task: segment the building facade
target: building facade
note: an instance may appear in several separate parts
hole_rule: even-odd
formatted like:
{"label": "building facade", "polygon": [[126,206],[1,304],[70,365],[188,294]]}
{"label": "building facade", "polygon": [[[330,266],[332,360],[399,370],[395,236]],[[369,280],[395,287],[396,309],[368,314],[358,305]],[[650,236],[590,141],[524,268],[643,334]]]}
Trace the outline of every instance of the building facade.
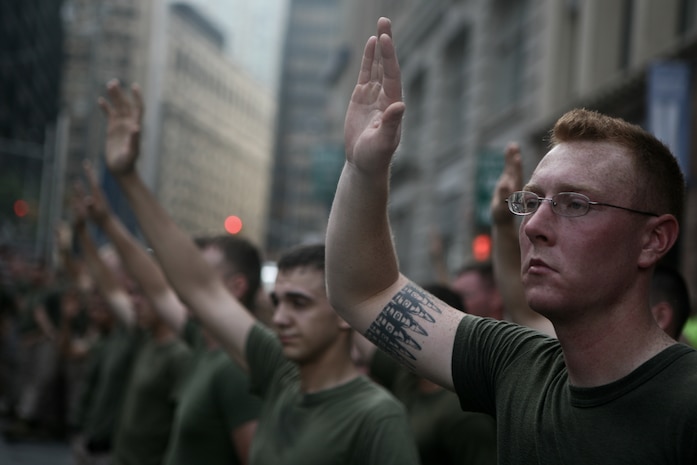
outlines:
{"label": "building facade", "polygon": [[[335,82],[331,105],[333,135],[340,141],[344,110],[356,79],[363,43],[374,31],[378,16],[391,17],[402,73],[404,98],[407,108],[403,125],[402,143],[396,154],[392,172],[390,214],[400,264],[407,275],[418,281],[432,280],[434,270],[429,261],[429,242],[434,231],[442,237],[449,269],[453,271],[471,258],[474,236],[489,231],[487,208],[493,183],[501,170],[503,149],[508,141],[518,141],[522,148],[525,173],[527,177],[546,151],[546,137],[554,122],[564,112],[575,107],[594,109],[650,127],[649,76],[657,61],[681,62],[690,72],[689,87],[695,82],[694,63],[697,42],[696,2],[692,0],[670,0],[659,2],[648,0],[442,0],[377,1],[359,0],[344,3],[350,23],[344,30],[344,40],[351,52],[342,77]],[[695,237],[697,225],[694,182],[688,184],[688,198],[680,246],[672,260],[681,268],[689,282],[693,296],[697,295],[697,257],[689,237]],[[690,140],[685,166],[687,179],[695,179],[695,142]],[[695,116],[694,96],[685,101]],[[692,135],[695,122],[691,118],[688,131]]]}
{"label": "building facade", "polygon": [[271,91],[230,60],[223,52],[224,36],[210,21],[189,5],[176,3],[164,6],[164,21],[152,41],[151,65],[159,62],[159,66],[150,70],[147,99],[149,111],[146,115],[145,128],[146,154],[141,169],[162,204],[181,227],[191,234],[215,234],[225,232],[225,219],[234,215],[242,220],[242,234],[261,245],[265,236],[268,205],[268,191],[276,105]]}
{"label": "building facade", "polygon": [[50,201],[57,187],[51,181],[52,168],[59,160],[56,141],[59,128],[62,44],[64,32],[61,16],[62,1],[44,2],[37,0],[28,0],[20,2],[0,2],[0,9],[0,138],[0,244],[21,249],[27,255],[36,259],[47,259],[47,242],[50,237],[49,220]]}
{"label": "building facade", "polygon": [[333,54],[341,42],[341,37],[337,33],[343,20],[339,12],[340,1],[336,0],[290,0],[285,38],[283,46],[279,87],[279,109],[274,150],[272,188],[271,192],[266,249],[272,259],[283,250],[303,242],[323,240],[328,216],[329,204],[336,180],[335,160],[341,160],[342,156],[335,138],[330,137],[327,109],[327,101],[330,89],[327,80]]}

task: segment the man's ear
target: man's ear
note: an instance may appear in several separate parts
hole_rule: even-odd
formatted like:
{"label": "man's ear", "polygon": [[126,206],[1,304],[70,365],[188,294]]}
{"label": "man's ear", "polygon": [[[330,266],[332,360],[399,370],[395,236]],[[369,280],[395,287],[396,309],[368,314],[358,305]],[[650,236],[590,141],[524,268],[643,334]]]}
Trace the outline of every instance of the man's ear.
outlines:
{"label": "man's ear", "polygon": [[669,304],[665,301],[661,301],[651,307],[651,311],[655,320],[660,328],[665,332],[668,332],[672,323],[673,317],[673,310]]}
{"label": "man's ear", "polygon": [[677,240],[679,233],[679,225],[676,218],[670,214],[665,214],[655,218],[650,219],[645,226],[645,233],[642,239],[642,250],[639,259],[638,267],[645,268],[652,266],[668,253]]}
{"label": "man's ear", "polygon": [[247,278],[241,273],[232,273],[225,278],[225,285],[235,298],[239,300],[246,294],[249,288],[249,284]]}

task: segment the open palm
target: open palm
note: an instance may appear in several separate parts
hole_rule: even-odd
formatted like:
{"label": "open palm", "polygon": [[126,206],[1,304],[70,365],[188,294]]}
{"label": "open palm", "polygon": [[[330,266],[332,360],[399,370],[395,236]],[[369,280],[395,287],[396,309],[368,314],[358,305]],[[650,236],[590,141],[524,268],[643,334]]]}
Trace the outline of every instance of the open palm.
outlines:
{"label": "open palm", "polygon": [[[348,161],[366,169],[387,165],[399,143],[400,137],[401,121],[405,108],[402,98],[400,70],[391,36],[391,24],[387,18],[381,18],[378,23],[378,35],[370,38],[365,48],[357,84],[352,95],[347,112],[345,123],[345,148]],[[376,158],[371,154],[382,154]]]}
{"label": "open palm", "polygon": [[132,99],[127,96],[117,80],[112,80],[107,83],[108,100],[100,97],[98,104],[108,118],[107,129],[105,161],[108,168],[113,174],[123,174],[133,171],[139,154],[139,145],[143,105],[139,86],[135,84],[131,87]]}

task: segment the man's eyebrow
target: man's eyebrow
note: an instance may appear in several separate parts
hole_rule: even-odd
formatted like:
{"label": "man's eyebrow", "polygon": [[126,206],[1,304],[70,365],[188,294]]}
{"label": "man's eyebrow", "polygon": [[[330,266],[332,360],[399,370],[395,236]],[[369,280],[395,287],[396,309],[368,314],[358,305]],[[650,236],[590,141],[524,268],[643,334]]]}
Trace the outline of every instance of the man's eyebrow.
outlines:
{"label": "man's eyebrow", "polygon": [[298,291],[290,291],[284,292],[279,296],[274,290],[269,294],[271,299],[278,301],[281,297],[285,298],[296,299],[301,298],[311,300],[315,299],[312,295]]}
{"label": "man's eyebrow", "polygon": [[302,298],[310,300],[314,299],[313,298],[313,296],[309,294],[298,291],[289,291],[284,294],[286,298]]}
{"label": "man's eyebrow", "polygon": [[[570,192],[589,193],[594,194],[595,190],[583,185],[577,184],[562,183],[562,184],[557,185],[554,193],[565,192]],[[521,190],[534,192],[538,193],[544,191],[538,184],[532,183],[528,183],[523,186]]]}

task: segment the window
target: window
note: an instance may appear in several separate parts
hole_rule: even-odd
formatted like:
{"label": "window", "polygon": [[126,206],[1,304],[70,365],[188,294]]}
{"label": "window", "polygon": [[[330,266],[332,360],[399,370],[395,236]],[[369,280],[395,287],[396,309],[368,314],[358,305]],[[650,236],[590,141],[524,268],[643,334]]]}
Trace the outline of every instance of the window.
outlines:
{"label": "window", "polygon": [[443,140],[449,145],[461,139],[466,126],[467,92],[470,71],[469,44],[468,31],[462,30],[448,43],[444,52],[444,62],[443,105],[442,120],[441,124]]}
{"label": "window", "polygon": [[680,36],[683,36],[694,31],[697,25],[697,0],[680,0],[680,3],[678,11],[677,26],[677,31]]}
{"label": "window", "polygon": [[494,18],[492,31],[494,43],[494,65],[490,82],[494,85],[490,94],[492,107],[495,111],[501,111],[518,102],[523,97],[526,58],[525,53],[528,17],[530,11],[529,0],[498,0],[494,9]]}

